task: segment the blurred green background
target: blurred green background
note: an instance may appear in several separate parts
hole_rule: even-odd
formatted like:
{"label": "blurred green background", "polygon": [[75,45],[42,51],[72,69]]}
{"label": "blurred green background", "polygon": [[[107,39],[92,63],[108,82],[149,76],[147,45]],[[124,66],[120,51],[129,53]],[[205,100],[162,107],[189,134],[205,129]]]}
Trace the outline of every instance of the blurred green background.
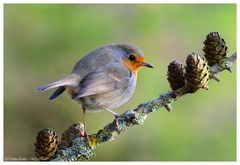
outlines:
{"label": "blurred green background", "polygon": [[[148,62],[156,66],[152,70],[144,68],[140,70],[136,91],[130,101],[115,111],[121,113],[135,107],[139,104],[158,97],[160,93],[170,90],[166,77],[167,66],[170,61],[175,60],[185,63],[185,57],[192,52],[202,54],[203,42],[207,34],[212,31],[218,31],[226,41],[230,55],[236,51],[236,4],[194,5],[169,5],[165,4],[137,5],[86,5],[30,4],[4,4],[4,157],[24,157],[29,158],[34,156],[34,143],[37,132],[46,127],[52,127],[59,135],[74,122],[82,121],[82,112],[79,105],[66,94],[61,95],[55,102],[48,101],[48,97],[53,91],[42,93],[34,92],[34,88],[54,80],[59,79],[70,73],[75,62],[86,54],[98,47],[110,43],[129,43],[139,46],[144,53]],[[236,160],[236,70],[231,74],[226,71],[220,75],[222,79],[220,83],[209,81],[209,90],[201,90],[194,94],[187,95],[173,104],[173,112],[169,113],[162,109],[148,116],[144,124],[140,126],[133,127],[123,133],[113,142],[109,142],[101,145],[95,150],[96,154],[94,160],[134,160],[177,161],[207,161]],[[88,132],[95,132],[114,119],[107,111],[100,113],[87,113]]]}

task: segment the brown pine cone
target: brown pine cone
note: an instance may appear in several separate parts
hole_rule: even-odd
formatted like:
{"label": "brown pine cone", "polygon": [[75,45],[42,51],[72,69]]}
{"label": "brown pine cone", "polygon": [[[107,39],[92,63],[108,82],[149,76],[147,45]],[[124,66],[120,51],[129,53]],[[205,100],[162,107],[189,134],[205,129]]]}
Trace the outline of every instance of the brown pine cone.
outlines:
{"label": "brown pine cone", "polygon": [[193,93],[197,91],[198,89],[203,88],[208,89],[208,85],[209,75],[208,68],[209,68],[206,60],[198,54],[193,53],[189,55],[188,55],[186,60],[186,64],[187,64],[185,68],[186,72],[185,74],[186,84],[189,88],[191,93]]}
{"label": "brown pine cone", "polygon": [[35,149],[35,153],[37,157],[40,160],[48,160],[53,157],[58,147],[59,141],[55,131],[53,129],[49,128],[44,128],[46,129],[41,130],[38,134],[36,138]]}
{"label": "brown pine cone", "polygon": [[219,63],[219,61],[225,57],[227,53],[227,47],[225,42],[223,38],[221,38],[218,32],[212,32],[208,34],[205,41],[204,42],[204,46],[203,50],[205,54],[204,56],[205,56],[208,62],[209,66],[211,66],[215,64]]}
{"label": "brown pine cone", "polygon": [[73,124],[63,133],[62,134],[61,142],[59,148],[69,147],[72,146],[73,140],[77,137],[83,137],[85,134],[84,129],[84,125],[81,123],[75,123]]}
{"label": "brown pine cone", "polygon": [[180,63],[176,61],[172,61],[168,66],[167,80],[169,81],[170,86],[172,90],[176,90],[180,88],[185,85],[185,80],[183,70],[182,64],[180,64]]}

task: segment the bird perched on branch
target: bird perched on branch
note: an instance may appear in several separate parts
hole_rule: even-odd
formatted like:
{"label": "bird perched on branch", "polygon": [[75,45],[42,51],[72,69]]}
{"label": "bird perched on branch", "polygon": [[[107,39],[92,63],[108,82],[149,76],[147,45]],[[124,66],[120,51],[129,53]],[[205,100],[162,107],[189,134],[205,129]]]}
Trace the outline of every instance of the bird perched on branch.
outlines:
{"label": "bird perched on branch", "polygon": [[130,99],[134,92],[136,84],[138,71],[140,67],[144,66],[149,68],[153,68],[153,66],[145,62],[145,58],[141,50],[134,46],[126,44],[110,44],[96,49],[81,59],[75,64],[71,74],[60,80],[55,81],[45,85],[38,87],[37,90],[42,92],[53,88],[57,88],[55,92],[49,97],[49,100],[52,100],[56,98],[66,90],[67,90],[74,100],[78,101],[81,104],[83,112],[83,121],[85,128],[85,133],[87,137],[86,127],[85,116],[85,111],[93,111],[106,110],[112,113],[117,119],[118,114],[113,111],[112,110],[120,106],[125,103]]}

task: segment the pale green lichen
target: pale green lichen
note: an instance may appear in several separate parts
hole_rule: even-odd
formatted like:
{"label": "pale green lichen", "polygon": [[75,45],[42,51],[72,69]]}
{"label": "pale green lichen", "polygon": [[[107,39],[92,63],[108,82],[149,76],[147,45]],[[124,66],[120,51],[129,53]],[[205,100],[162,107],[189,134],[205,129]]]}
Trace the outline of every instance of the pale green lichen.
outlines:
{"label": "pale green lichen", "polygon": [[226,57],[222,59],[221,59],[218,64],[218,66],[222,68],[223,70],[226,69],[230,72],[234,71],[233,70],[232,62],[227,60],[229,59]]}
{"label": "pale green lichen", "polygon": [[95,155],[90,148],[86,145],[85,138],[81,137],[78,137],[73,140],[73,143],[71,147],[65,148],[58,150],[57,154],[55,156],[51,161],[72,161],[83,160],[83,159],[87,160],[94,156]]}
{"label": "pale green lichen", "polygon": [[147,116],[146,114],[136,113],[135,112],[135,116],[134,123],[137,123],[135,124],[139,125],[143,124]]}

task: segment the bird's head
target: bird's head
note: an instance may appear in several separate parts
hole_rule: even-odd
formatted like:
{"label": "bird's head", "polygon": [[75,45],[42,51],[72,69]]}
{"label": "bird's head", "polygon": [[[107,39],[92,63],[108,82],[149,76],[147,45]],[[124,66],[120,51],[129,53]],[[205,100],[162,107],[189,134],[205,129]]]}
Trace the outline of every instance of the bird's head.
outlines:
{"label": "bird's head", "polygon": [[122,52],[121,61],[128,69],[132,71],[135,76],[137,76],[137,71],[138,71],[140,67],[144,66],[149,68],[153,68],[153,66],[146,62],[145,63],[145,58],[143,54],[140,49],[134,46],[126,44],[119,44],[117,45],[121,52]]}

